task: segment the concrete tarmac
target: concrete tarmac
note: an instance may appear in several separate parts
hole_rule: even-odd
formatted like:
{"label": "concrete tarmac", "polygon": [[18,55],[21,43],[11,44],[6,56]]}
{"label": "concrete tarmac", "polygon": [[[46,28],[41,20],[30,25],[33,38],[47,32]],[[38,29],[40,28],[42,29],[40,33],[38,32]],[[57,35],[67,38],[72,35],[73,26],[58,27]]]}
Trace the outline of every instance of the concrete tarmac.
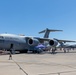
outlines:
{"label": "concrete tarmac", "polygon": [[16,54],[12,55],[12,60],[9,60],[9,55],[0,55],[0,75],[76,75],[76,50],[73,50],[68,53],[63,53],[62,51],[58,51],[58,53],[54,54],[52,54],[49,52],[38,54],[30,54],[32,53],[24,54]]}

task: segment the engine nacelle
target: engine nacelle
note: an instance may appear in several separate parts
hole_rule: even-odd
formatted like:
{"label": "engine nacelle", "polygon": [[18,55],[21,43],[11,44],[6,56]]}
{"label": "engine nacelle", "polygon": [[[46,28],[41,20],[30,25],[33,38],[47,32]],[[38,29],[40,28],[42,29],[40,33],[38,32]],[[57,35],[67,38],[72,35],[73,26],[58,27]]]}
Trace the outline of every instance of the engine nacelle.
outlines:
{"label": "engine nacelle", "polygon": [[37,46],[39,43],[40,42],[36,39],[28,39],[28,44],[31,46]]}
{"label": "engine nacelle", "polygon": [[58,43],[56,40],[50,40],[49,43],[50,46],[55,47],[59,44]]}

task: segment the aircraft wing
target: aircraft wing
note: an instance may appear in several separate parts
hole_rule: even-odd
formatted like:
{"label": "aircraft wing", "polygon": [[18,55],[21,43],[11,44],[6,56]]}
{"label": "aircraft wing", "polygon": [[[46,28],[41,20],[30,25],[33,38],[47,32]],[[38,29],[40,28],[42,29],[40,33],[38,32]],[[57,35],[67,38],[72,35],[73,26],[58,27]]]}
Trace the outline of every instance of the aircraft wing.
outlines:
{"label": "aircraft wing", "polygon": [[46,38],[34,37],[25,37],[27,40],[31,40],[28,42],[35,42],[44,43],[44,41],[48,41],[48,42],[53,39]]}
{"label": "aircraft wing", "polygon": [[76,42],[76,41],[63,40],[59,40],[54,38],[54,39],[45,38],[35,37],[26,37],[27,41],[28,44],[31,45],[36,46],[40,43],[44,43],[44,41],[47,41],[49,45],[54,47],[55,45],[55,47],[59,44],[57,43],[61,43],[65,42],[63,43],[68,42]]}
{"label": "aircraft wing", "polygon": [[43,38],[37,38],[40,42],[41,43],[45,42],[43,41],[49,41],[53,39]]}
{"label": "aircraft wing", "polygon": [[43,41],[49,41],[53,39],[45,38],[33,37],[25,37],[28,39],[36,39],[40,42],[41,41],[45,42]]}
{"label": "aircraft wing", "polygon": [[64,42],[64,43],[69,42],[76,42],[76,41],[68,40],[61,40],[54,38],[55,41],[56,39],[59,43]]}

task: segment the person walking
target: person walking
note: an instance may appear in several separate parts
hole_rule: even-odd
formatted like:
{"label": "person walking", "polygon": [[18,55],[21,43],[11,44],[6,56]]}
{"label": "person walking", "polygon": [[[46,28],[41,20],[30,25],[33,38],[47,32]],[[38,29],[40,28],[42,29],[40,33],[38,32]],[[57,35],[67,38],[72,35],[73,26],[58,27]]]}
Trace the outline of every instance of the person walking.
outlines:
{"label": "person walking", "polygon": [[10,51],[9,56],[9,60],[12,60],[12,55]]}

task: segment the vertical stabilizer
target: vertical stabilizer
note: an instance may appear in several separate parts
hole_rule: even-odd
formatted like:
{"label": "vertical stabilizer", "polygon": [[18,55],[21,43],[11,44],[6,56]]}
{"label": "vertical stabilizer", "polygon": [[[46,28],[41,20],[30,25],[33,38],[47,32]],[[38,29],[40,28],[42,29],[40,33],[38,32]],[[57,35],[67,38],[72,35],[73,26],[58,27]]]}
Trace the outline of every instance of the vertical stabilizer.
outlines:
{"label": "vertical stabilizer", "polygon": [[44,36],[44,38],[49,38],[49,33],[52,32],[61,31],[63,30],[58,30],[50,29],[46,28],[45,30],[39,32],[39,35],[41,33],[45,33]]}

